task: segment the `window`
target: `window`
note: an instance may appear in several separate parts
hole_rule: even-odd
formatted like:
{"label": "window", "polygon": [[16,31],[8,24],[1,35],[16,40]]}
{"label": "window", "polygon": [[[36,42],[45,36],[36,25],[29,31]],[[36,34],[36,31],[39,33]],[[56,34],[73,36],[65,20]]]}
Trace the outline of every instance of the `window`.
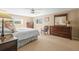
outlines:
{"label": "window", "polygon": [[14,24],[22,24],[23,21],[20,19],[15,19],[13,20]]}

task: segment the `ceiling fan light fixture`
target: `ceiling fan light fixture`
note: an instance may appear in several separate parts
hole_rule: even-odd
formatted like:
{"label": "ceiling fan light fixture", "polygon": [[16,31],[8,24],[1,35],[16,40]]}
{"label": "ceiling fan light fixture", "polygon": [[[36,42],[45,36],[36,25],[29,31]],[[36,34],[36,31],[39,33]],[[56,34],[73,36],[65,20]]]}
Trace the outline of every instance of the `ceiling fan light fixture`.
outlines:
{"label": "ceiling fan light fixture", "polygon": [[31,13],[34,14],[35,12],[35,10],[33,9],[31,9]]}

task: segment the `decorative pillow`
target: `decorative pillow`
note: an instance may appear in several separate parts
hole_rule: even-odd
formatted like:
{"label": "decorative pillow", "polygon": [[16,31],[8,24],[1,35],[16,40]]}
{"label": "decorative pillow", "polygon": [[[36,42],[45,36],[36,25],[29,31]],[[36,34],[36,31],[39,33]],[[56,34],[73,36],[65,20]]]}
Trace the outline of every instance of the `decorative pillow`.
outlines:
{"label": "decorative pillow", "polygon": [[14,24],[12,22],[6,21],[5,24],[5,28],[7,28],[12,31],[12,33],[16,31],[15,28]]}

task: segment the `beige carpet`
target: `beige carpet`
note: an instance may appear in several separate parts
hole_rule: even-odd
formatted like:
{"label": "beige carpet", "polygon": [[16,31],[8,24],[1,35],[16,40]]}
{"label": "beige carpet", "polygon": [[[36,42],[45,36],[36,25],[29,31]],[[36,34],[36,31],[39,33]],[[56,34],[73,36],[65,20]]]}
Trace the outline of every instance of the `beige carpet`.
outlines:
{"label": "beige carpet", "polygon": [[78,51],[79,49],[79,41],[74,40],[70,40],[68,39],[55,36],[46,35],[42,35],[38,37],[38,40],[32,42],[28,44],[27,44],[24,46],[18,49],[20,51]]}

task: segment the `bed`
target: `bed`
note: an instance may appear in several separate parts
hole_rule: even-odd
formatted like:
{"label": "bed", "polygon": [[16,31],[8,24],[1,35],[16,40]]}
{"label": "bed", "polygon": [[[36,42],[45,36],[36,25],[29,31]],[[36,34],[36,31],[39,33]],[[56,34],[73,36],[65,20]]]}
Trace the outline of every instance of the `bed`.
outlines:
{"label": "bed", "polygon": [[[17,48],[19,48],[32,41],[38,39],[39,32],[38,31],[38,30],[30,28],[24,28],[20,29],[16,29],[16,30],[13,34],[10,30],[6,29],[5,28],[4,33],[7,34],[11,34],[18,39],[17,42]],[[1,36],[1,31],[2,31],[0,28],[0,34]]]}
{"label": "bed", "polygon": [[17,39],[17,48],[19,48],[32,41],[38,39],[39,32],[37,31],[39,30],[28,28],[25,28],[21,29],[16,29],[16,32],[13,33],[13,36],[17,37],[18,41]]}

